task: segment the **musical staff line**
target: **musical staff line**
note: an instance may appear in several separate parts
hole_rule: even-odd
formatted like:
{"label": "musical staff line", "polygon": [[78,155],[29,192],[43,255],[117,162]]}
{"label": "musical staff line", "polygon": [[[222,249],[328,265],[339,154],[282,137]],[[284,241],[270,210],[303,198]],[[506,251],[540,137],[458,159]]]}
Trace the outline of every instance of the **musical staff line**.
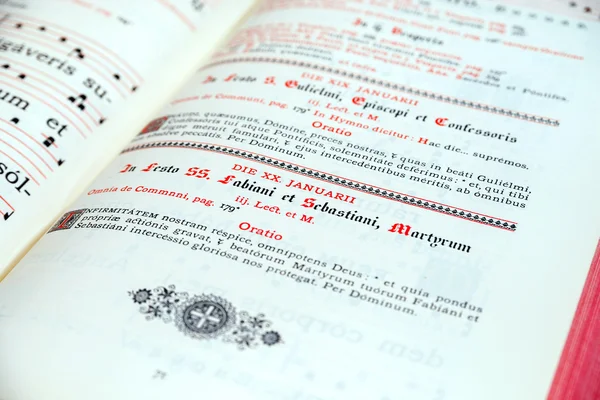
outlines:
{"label": "musical staff line", "polygon": [[197,29],[194,23],[182,12],[174,5],[167,0],[156,0],[163,6],[168,9],[180,19],[190,30],[195,32]]}
{"label": "musical staff line", "polygon": [[[90,48],[94,46],[100,49],[99,54],[110,54],[115,59],[122,63],[125,68],[117,67],[117,69],[122,69],[126,74],[128,69],[136,78],[129,78],[133,82],[137,82],[138,86],[144,82],[144,80],[140,74],[125,60],[118,54],[109,48],[94,40],[80,33],[64,27],[22,14],[11,14],[20,20],[27,21],[35,25],[42,25],[48,28],[49,27],[57,31],[62,31],[67,33],[65,34],[61,33],[59,37],[70,37],[69,41],[73,41],[72,37],[77,39],[73,43],[78,45],[80,47]],[[88,43],[81,42],[77,42],[77,40],[82,40]]]}
{"label": "musical staff line", "polygon": [[[55,96],[51,93],[49,93],[27,82],[21,82],[21,84],[30,87],[40,93],[45,95],[47,98],[51,98],[57,103],[62,105],[72,114],[91,132],[94,130],[90,127],[87,123],[81,116],[81,115],[77,113],[68,105],[64,104]],[[21,87],[17,87],[10,84],[7,85],[12,87],[25,93],[30,94]],[[7,73],[3,73],[0,69],[0,76]],[[10,74],[8,77],[10,78]]]}
{"label": "musical staff line", "polygon": [[[67,84],[36,68],[25,64],[20,62],[11,60],[9,65],[12,70],[12,64],[16,64],[21,69],[33,70],[36,74],[40,74],[46,76],[48,80],[56,81],[58,84],[67,88],[69,92],[64,92],[60,89],[52,85],[46,80],[40,79],[32,75],[27,74],[27,78],[32,80],[37,81],[51,89],[65,98],[69,96],[70,93],[77,93],[78,91]],[[85,113],[92,121],[96,122],[99,118],[103,118],[103,115],[93,104],[89,103],[89,107],[97,114],[97,117],[92,116],[87,110]]]}
{"label": "musical staff line", "polygon": [[0,211],[0,213],[6,221],[10,215],[11,213],[15,211],[14,207],[2,196],[0,194],[0,199],[13,211],[9,214],[8,212],[6,213],[2,211]]}
{"label": "musical staff line", "polygon": [[40,186],[39,182],[33,177],[33,175],[18,162],[15,160],[9,155],[1,150],[0,149],[0,153],[4,154],[4,155],[12,161],[24,171],[34,183],[38,186]]}
{"label": "musical staff line", "polygon": [[[59,110],[51,104],[45,100],[32,93],[25,90],[24,91],[22,87],[18,87],[7,82],[0,80],[0,84],[3,84],[14,88],[21,91],[26,94],[34,98],[52,109],[59,114],[73,126],[76,131],[80,133],[81,136],[85,138],[87,137],[83,131],[75,124],[74,124],[72,120]],[[68,105],[63,105],[59,100],[58,103],[64,106],[72,113],[76,115],[73,110],[69,109]],[[91,133],[93,131],[84,121],[83,123]]]}
{"label": "musical staff line", "polygon": [[46,175],[42,172],[39,168],[30,158],[25,155],[19,150],[17,149],[9,143],[0,138],[0,142],[5,144],[5,145],[9,147],[17,153],[24,159],[28,161],[39,173],[44,179],[47,179]]}
{"label": "musical staff line", "polygon": [[[0,122],[2,122],[17,130],[28,137],[35,143],[41,147],[54,161],[58,161],[54,155],[45,147],[37,140],[27,132],[20,128],[11,124],[10,122],[2,118],[0,118]],[[1,131],[3,129],[1,128],[0,128]]]}
{"label": "musical staff line", "polygon": [[[19,33],[15,33],[13,30],[9,30],[4,27],[0,26],[0,32],[5,33],[5,36],[18,39],[27,42],[33,42],[46,49],[49,49],[61,55],[69,56],[64,54],[65,49],[60,49],[42,41],[38,40],[38,38],[33,38]],[[127,89],[124,88],[115,84],[111,71],[105,72],[101,71],[96,67],[86,62],[84,65],[96,74],[106,80],[117,92],[121,97],[126,98],[127,93]],[[86,56],[86,60],[95,61],[92,57]],[[79,59],[73,58],[71,59],[82,61]]]}
{"label": "musical staff line", "polygon": [[[34,150],[16,136],[5,130],[1,128],[0,127],[0,131],[1,131],[10,136],[20,143],[29,150],[41,160],[52,173],[54,171],[53,170],[51,166],[44,160],[42,156],[41,156]],[[38,142],[36,141],[36,143],[40,143]]]}

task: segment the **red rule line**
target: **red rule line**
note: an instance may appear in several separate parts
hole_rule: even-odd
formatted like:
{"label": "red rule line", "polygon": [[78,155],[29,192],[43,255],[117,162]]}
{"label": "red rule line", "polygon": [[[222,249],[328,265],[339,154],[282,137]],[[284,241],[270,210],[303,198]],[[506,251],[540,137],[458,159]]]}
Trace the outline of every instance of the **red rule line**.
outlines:
{"label": "red rule line", "polygon": [[38,166],[20,151],[7,142],[0,138],[0,142],[4,143],[5,145],[9,147],[16,152],[23,158],[29,162],[40,174],[44,179],[47,179],[46,175],[38,168]]}
{"label": "red rule line", "polygon": [[12,137],[19,142],[25,147],[29,150],[41,160],[48,168],[52,172],[54,171],[53,170],[49,164],[47,164],[45,160],[35,151],[25,143],[16,136],[5,130],[1,128],[0,127],[0,131],[1,131]]}
{"label": "red rule line", "polygon": [[[46,76],[50,80],[54,81],[68,89],[69,95],[74,93],[78,93],[78,91],[70,86],[66,83],[57,79],[51,75],[44,72],[36,68],[21,62],[13,60],[9,60],[9,65],[16,64],[21,68],[30,69],[34,71],[39,74]],[[103,115],[93,104],[89,103],[86,106],[86,111],[88,108],[88,106],[96,112],[99,118],[103,117]],[[44,81],[41,81],[43,82],[57,91],[60,91]],[[98,120],[90,115],[92,120],[96,121]],[[32,80],[33,79],[40,80],[34,77],[33,76]],[[27,78],[31,77],[27,74]]]}
{"label": "red rule line", "polygon": [[167,8],[173,12],[190,30],[195,31],[196,31],[196,27],[191,20],[186,17],[184,13],[183,13],[174,5],[165,0],[158,0],[159,3]]}
{"label": "red rule line", "polygon": [[[7,204],[9,208],[13,211],[15,211],[15,210],[9,202],[5,200],[3,196],[0,195],[0,199],[6,204]],[[5,214],[4,212],[0,211],[0,213],[1,213],[3,217]]]}
{"label": "red rule line", "polygon": [[[103,72],[100,71],[95,67],[88,63],[83,61],[76,57],[65,54],[66,49],[59,49],[45,43],[29,37],[22,37],[21,35],[17,34],[12,31],[8,31],[6,36],[15,37],[19,39],[27,42],[28,41],[38,43],[41,47],[45,47],[51,49],[59,54],[69,58],[73,61],[76,61],[95,72],[99,76],[103,78],[124,98],[126,97],[122,90],[125,90],[114,83],[114,78],[109,70],[108,76]],[[85,60],[89,60],[99,63],[85,53]],[[3,29],[0,25],[0,30]]]}
{"label": "red rule line", "polygon": [[[85,59],[89,58],[105,69],[114,80],[113,74],[119,73],[120,77],[118,83],[128,92],[130,91],[131,87],[136,85],[136,80],[129,75],[127,71],[123,70],[122,67],[114,63],[110,57],[105,57],[102,52],[90,51],[86,44],[78,41],[67,38],[67,42],[59,42],[63,45],[73,45],[80,48],[84,51]],[[50,38],[45,37],[42,39],[53,42]],[[55,34],[57,38],[63,36],[59,34]],[[44,33],[50,33],[47,28]],[[93,57],[89,57],[90,53]]]}
{"label": "red rule line", "polygon": [[[32,85],[25,82],[20,82],[20,84],[26,85],[43,94],[48,98],[52,98],[53,99],[64,107],[78,119],[79,119],[84,126],[92,133],[92,128],[86,123],[84,119],[73,110],[73,107],[77,107],[73,104],[68,102],[68,99],[65,97],[62,101],[57,98],[51,94],[40,89]],[[22,87],[16,86],[9,83],[5,83],[5,84],[32,96],[38,98],[29,92],[25,91]],[[41,101],[48,105],[50,104],[44,100],[37,98]],[[72,125],[73,123],[68,118],[61,113]],[[0,71],[0,75],[3,73]]]}
{"label": "red rule line", "polygon": [[[130,70],[140,83],[143,83],[144,81],[140,74],[125,60],[109,48],[94,40],[76,31],[38,19],[31,17],[27,15],[11,13],[11,15],[17,16],[20,20],[28,20],[32,23],[38,26],[52,27],[54,30],[67,32],[69,34],[60,34],[59,36],[68,37],[68,42],[72,41],[71,37],[75,37],[79,36],[81,42],[74,42],[75,44],[79,43],[79,47],[83,47],[90,48],[94,45],[102,50],[98,52],[99,55],[110,54],[117,60],[121,62],[125,67],[124,69],[123,67],[124,75],[127,74],[126,68]],[[129,77],[132,82],[136,80],[130,77]],[[20,22],[19,21],[12,19],[16,22]],[[119,71],[122,68],[118,67]],[[83,43],[88,42],[90,43]]]}
{"label": "red rule line", "polygon": [[[26,80],[35,80],[40,82],[56,92],[61,95],[64,99],[68,98],[69,94],[61,91],[55,87],[49,84],[45,81],[41,80],[27,74]],[[98,119],[95,119],[90,113],[86,111],[88,107],[87,106],[86,102],[86,109],[82,113],[87,116],[88,116],[92,123],[97,124]],[[25,84],[34,89],[44,93],[42,90],[28,83],[28,82],[24,80],[20,83]],[[80,114],[75,113],[76,117],[80,119],[85,125],[89,127],[85,122],[83,118],[81,118]],[[14,76],[11,76],[7,73],[0,69],[0,74],[4,73],[8,78],[14,78]],[[58,99],[55,96],[54,99]],[[102,115],[99,116],[101,119]]]}
{"label": "red rule line", "polygon": [[36,185],[40,186],[38,181],[34,178],[32,174],[27,171],[21,164],[16,161],[9,155],[0,150],[0,153],[4,154],[6,157],[10,159],[22,169],[31,179]]}
{"label": "red rule line", "polygon": [[[79,132],[81,136],[85,138],[86,136],[80,128],[76,125],[64,114],[55,107],[41,98],[31,93],[4,81],[0,81],[0,83],[10,86],[36,99],[47,106],[51,108],[60,115],[66,120]],[[67,107],[72,112],[70,109],[69,104],[64,104],[59,102],[63,107]],[[87,128],[90,132],[92,131],[86,123]],[[66,98],[64,102],[68,101]],[[74,104],[70,106],[75,107]]]}
{"label": "red rule line", "polygon": [[0,118],[0,122],[4,122],[12,128],[16,129],[20,132],[28,137],[35,143],[38,145],[52,157],[54,161],[58,161],[57,160],[51,152],[37,140],[24,130],[13,124],[4,119]]}
{"label": "red rule line", "polygon": [[[516,225],[516,222],[501,218],[490,216],[486,214],[480,213],[434,201],[403,193],[393,190],[382,188],[371,184],[367,184],[359,181],[351,180],[356,183],[367,186],[409,197],[466,212],[490,218],[504,222],[511,223]],[[220,147],[225,147],[240,151],[254,154],[280,161],[284,163],[311,170],[324,174],[329,175],[346,180],[350,179],[297,164],[278,159],[274,157],[252,152],[247,150],[238,149],[238,148],[210,143],[187,140],[184,142],[197,143]],[[402,203],[400,204],[412,205],[426,210],[433,211],[446,215],[464,219],[470,222],[476,222],[484,225],[507,230],[511,230],[501,226],[487,224],[479,221],[473,220],[457,215],[445,213],[438,210],[416,204]],[[369,195],[373,195],[385,199],[395,201],[385,196],[374,193],[365,192],[333,182],[324,181],[343,188],[357,191]],[[194,150],[200,150],[211,151],[204,149],[192,148],[185,146],[176,146],[174,145],[170,147]],[[182,141],[166,141],[163,140],[149,143],[166,143],[164,142],[178,143]],[[133,149],[131,150],[125,149],[124,152],[130,151],[149,150],[153,148],[149,148]],[[251,160],[232,154],[225,154],[249,161],[259,162],[255,160]],[[285,170],[283,171],[290,172],[303,176],[306,176],[293,171]],[[271,167],[281,169],[281,167],[273,166]],[[314,177],[311,179],[319,179]]]}

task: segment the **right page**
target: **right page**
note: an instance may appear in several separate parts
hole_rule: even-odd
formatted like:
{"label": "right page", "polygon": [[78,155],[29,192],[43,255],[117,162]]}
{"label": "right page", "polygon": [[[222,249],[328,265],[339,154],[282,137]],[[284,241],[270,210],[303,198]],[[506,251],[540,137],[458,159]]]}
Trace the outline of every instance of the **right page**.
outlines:
{"label": "right page", "polygon": [[[109,399],[176,397],[193,393],[218,399],[531,400],[547,398],[579,301],[598,292],[597,265],[586,281],[600,233],[597,112],[600,27],[596,22],[525,8],[478,1],[341,1],[269,0],[257,12],[99,177],[0,285],[0,399]],[[578,319],[597,321],[599,312],[582,307]]]}

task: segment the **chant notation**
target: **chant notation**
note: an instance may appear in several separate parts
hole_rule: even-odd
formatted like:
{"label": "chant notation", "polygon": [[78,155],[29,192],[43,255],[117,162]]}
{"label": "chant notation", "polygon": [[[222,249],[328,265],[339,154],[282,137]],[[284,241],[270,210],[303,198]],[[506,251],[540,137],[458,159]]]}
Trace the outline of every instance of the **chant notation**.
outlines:
{"label": "chant notation", "polygon": [[85,94],[80,94],[77,96],[70,96],[67,98],[70,102],[74,104],[83,112],[86,108],[85,104],[84,104],[87,97]]}
{"label": "chant notation", "polygon": [[[23,73],[19,73],[17,76],[19,79],[24,80],[27,76],[27,75]],[[10,64],[3,64],[1,67],[4,69],[11,69],[11,68]]]}
{"label": "chant notation", "polygon": [[10,212],[7,212],[3,214],[3,218],[5,222],[6,221],[14,214],[14,211]]}
{"label": "chant notation", "polygon": [[78,48],[74,48],[71,52],[68,53],[69,56],[74,53],[77,58],[81,60],[85,59],[85,55],[83,53],[82,49]]}
{"label": "chant notation", "polygon": [[[0,149],[5,156],[13,174],[20,178],[13,183],[18,192],[29,195],[32,186],[39,185],[57,168],[65,164],[75,136],[79,133],[84,139],[99,125],[105,124],[110,111],[117,105],[115,96],[125,99],[143,85],[143,77],[128,63],[129,55],[114,49],[110,41],[96,34],[94,30],[84,29],[75,31],[68,26],[55,23],[53,18],[38,17],[25,11],[0,15],[0,35],[4,46],[8,46],[0,63],[0,74],[2,78],[1,96],[4,103],[0,103],[5,115],[0,117]],[[10,219],[18,205],[12,197],[3,198],[0,194],[0,221]],[[130,23],[123,18],[120,23]]]}
{"label": "chant notation", "polygon": [[[61,43],[78,42],[82,44],[82,38],[77,38],[71,41],[68,36],[55,33],[58,29],[54,27],[50,27],[42,24],[32,24],[19,21],[19,22],[14,23],[14,27],[18,30],[24,30],[29,27],[43,33],[52,35],[56,34],[56,39]],[[67,56],[76,58],[81,61],[87,60],[88,55],[82,46],[72,47],[68,52]],[[96,64],[103,67],[102,69],[106,68],[108,63],[114,66],[119,66],[112,60],[119,57],[107,57],[101,52],[96,54],[97,57],[94,60]],[[125,84],[122,73],[115,72],[111,74],[114,79]],[[138,85],[133,84],[128,88],[130,92],[135,92]],[[128,75],[128,80],[133,82],[135,79]],[[134,70],[132,74],[137,75]]]}
{"label": "chant notation", "polygon": [[[71,96],[66,96],[66,99],[70,102],[75,105],[80,112],[84,112],[87,108],[86,103],[88,96],[82,93],[77,95]],[[106,117],[97,109],[93,105],[91,107],[96,115],[97,113],[97,117],[95,118],[89,113],[87,113],[89,117],[94,118],[95,122],[99,125],[103,124],[106,120]],[[18,79],[23,80],[29,76],[21,71],[15,71]],[[3,64],[0,68],[7,70],[12,70],[11,64]],[[45,80],[41,81],[39,79],[38,82],[42,82],[47,85],[49,83]],[[35,74],[32,79],[36,81]]]}
{"label": "chant notation", "polygon": [[53,145],[56,147],[55,140],[53,137],[46,137],[46,138],[43,142],[43,144],[47,147],[49,147]]}

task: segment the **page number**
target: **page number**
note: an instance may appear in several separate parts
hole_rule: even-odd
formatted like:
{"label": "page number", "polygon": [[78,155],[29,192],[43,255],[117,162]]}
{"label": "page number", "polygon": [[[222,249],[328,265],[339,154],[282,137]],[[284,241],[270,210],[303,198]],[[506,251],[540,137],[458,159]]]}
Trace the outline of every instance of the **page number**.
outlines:
{"label": "page number", "polygon": [[163,380],[166,378],[167,374],[166,372],[157,369],[154,373],[152,379],[157,380]]}

